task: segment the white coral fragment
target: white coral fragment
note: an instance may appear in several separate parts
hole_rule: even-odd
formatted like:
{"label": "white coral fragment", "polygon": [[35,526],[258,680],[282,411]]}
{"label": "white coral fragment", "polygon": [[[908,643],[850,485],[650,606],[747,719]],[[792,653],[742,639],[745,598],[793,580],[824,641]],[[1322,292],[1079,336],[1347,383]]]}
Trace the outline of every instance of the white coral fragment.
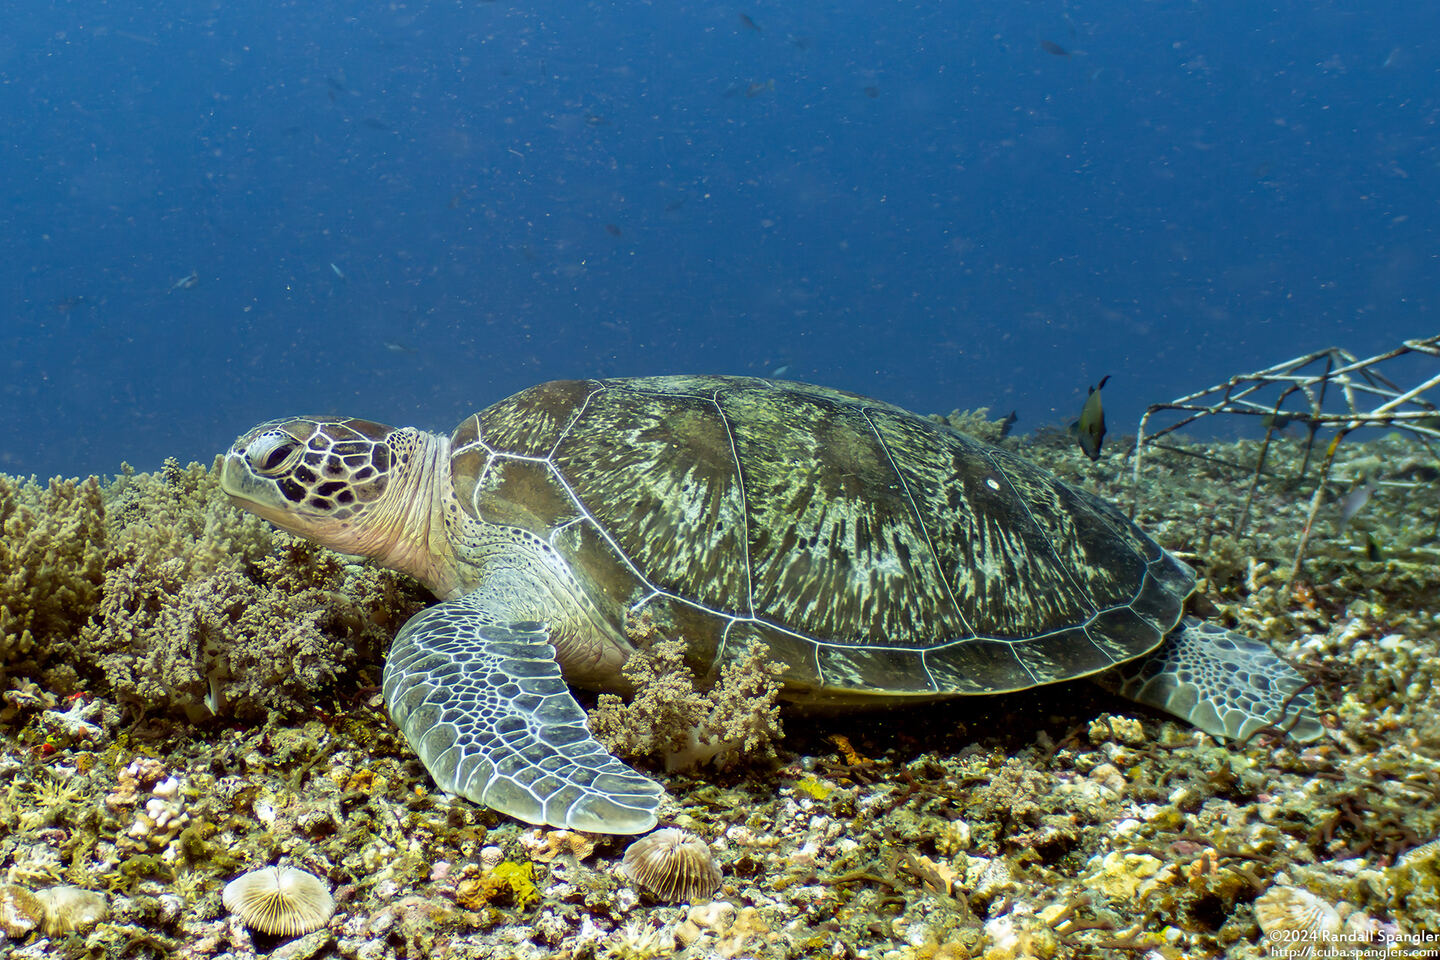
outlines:
{"label": "white coral fragment", "polygon": [[288,937],[301,935],[323,927],[334,912],[335,905],[328,887],[323,880],[307,872],[289,867],[270,867],[248,872],[227,884],[222,895],[222,901],[227,910],[238,916],[249,928],[265,933]]}
{"label": "white coral fragment", "polygon": [[683,902],[709,898],[719,887],[722,880],[721,871],[707,844],[694,834],[675,828],[665,828],[638,839],[625,851],[621,867],[627,877],[662,901]]}

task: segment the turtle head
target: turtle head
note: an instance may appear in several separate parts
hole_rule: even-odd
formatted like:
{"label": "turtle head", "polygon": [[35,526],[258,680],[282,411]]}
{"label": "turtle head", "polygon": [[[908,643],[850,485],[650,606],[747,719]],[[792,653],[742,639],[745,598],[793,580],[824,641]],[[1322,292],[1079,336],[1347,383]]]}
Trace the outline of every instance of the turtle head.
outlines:
{"label": "turtle head", "polygon": [[299,417],[264,422],[239,437],[224,456],[218,483],[232,502],[281,528],[344,553],[364,555],[433,585],[437,556],[431,535],[436,507],[435,484],[448,440],[413,428],[398,428],[354,418]]}

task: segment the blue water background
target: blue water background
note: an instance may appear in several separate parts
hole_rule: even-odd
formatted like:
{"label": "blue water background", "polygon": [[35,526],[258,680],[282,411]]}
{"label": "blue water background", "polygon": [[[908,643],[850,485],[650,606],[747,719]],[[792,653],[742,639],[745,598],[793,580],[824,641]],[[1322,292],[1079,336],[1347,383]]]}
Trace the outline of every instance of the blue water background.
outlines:
{"label": "blue water background", "polygon": [[678,372],[776,374],[870,394],[928,413],[986,404],[1028,429],[1073,419],[1091,382],[1114,375],[1105,393],[1112,431],[1131,431],[1143,407],[1332,342],[1364,355],[1436,331],[1440,276],[1440,4],[1424,3],[1009,2],[643,3],[139,3],[13,4],[0,37],[0,290],[0,471],[74,475],[211,457],[254,421],[298,412],[340,413],[449,430],[463,415],[542,379]]}

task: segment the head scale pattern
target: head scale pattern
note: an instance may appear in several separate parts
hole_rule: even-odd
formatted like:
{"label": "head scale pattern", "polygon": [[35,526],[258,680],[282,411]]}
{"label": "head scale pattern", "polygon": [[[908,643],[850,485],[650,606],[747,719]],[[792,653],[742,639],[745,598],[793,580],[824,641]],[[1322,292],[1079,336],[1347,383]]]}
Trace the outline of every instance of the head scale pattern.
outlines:
{"label": "head scale pattern", "polygon": [[262,423],[236,442],[230,454],[257,482],[273,484],[283,498],[291,504],[339,520],[347,519],[382,497],[403,452],[395,450],[391,442],[395,429],[372,421],[344,418],[303,417]]}

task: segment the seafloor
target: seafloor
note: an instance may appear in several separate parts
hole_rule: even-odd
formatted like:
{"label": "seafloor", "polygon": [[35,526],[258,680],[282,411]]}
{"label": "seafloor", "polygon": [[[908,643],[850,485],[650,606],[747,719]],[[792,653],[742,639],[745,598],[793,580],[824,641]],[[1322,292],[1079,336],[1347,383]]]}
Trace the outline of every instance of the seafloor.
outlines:
{"label": "seafloor", "polygon": [[[1437,464],[1426,450],[1396,435],[1353,433],[1338,450],[1333,499],[1320,510],[1300,577],[1286,581],[1314,487],[1296,481],[1305,437],[1286,435],[1270,453],[1244,531],[1235,527],[1251,481],[1255,442],[1195,444],[1149,452],[1140,490],[1131,491],[1124,439],[1093,465],[1059,432],[1003,441],[1068,479],[1138,508],[1137,521],[1202,574],[1198,613],[1269,641],[1316,682],[1328,734],[1303,748],[1268,733],[1229,746],[1082,681],[1018,694],[878,713],[786,718],[776,759],[662,777],[674,799],[662,818],[710,840],[725,876],[713,904],[662,905],[635,891],[617,870],[627,840],[539,831],[430,790],[425,772],[390,724],[374,690],[387,637],[426,599],[412,584],[276,533],[225,504],[202,466],[48,486],[0,476],[0,869],[0,927],[21,893],[71,883],[107,897],[104,919],[0,935],[0,954],[17,957],[690,958],[1258,957],[1311,948],[1313,955],[1433,956],[1440,927],[1440,846],[1412,851],[1440,835],[1440,638]],[[339,907],[327,927],[288,941],[251,933],[221,907],[220,888],[246,868],[294,864],[328,880]],[[1339,498],[1367,475],[1385,480],[1342,529]],[[1257,924],[1255,900],[1294,915],[1291,933]],[[983,433],[983,418],[954,418]]]}

